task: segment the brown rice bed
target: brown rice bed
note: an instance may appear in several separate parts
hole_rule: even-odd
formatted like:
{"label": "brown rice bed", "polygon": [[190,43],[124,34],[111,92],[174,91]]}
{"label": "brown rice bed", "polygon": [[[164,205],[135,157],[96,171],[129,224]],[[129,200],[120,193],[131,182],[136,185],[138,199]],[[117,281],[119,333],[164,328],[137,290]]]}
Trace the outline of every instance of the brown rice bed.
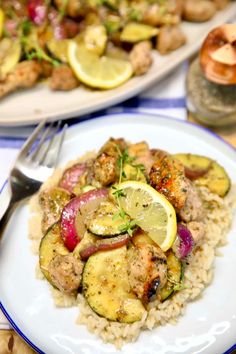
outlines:
{"label": "brown rice bed", "polygon": [[[186,268],[184,278],[185,289],[178,292],[169,299],[162,303],[157,301],[150,304],[141,321],[130,324],[126,324],[113,322],[99,316],[90,308],[82,294],[78,294],[77,299],[71,296],[65,295],[59,291],[51,287],[53,297],[56,306],[60,307],[79,306],[79,314],[76,323],[86,325],[89,331],[97,335],[105,342],[113,343],[117,348],[121,348],[125,342],[132,342],[137,339],[142,329],[150,329],[168,323],[176,323],[179,316],[183,314],[186,306],[188,302],[193,300],[200,296],[206,286],[212,281],[213,275],[213,264],[218,246],[222,246],[226,244],[226,235],[230,228],[232,220],[232,212],[235,201],[235,194],[232,189],[228,196],[223,199],[216,195],[209,192],[208,188],[200,187],[199,191],[204,202],[205,214],[204,222],[206,227],[206,233],[203,240],[189,260],[189,264]],[[36,196],[31,199],[30,206],[30,210],[32,214],[29,224],[29,236],[32,241],[32,248],[34,253],[38,254],[39,245],[42,235],[40,226],[41,222],[41,213]],[[56,185],[61,175],[61,171],[57,171],[47,183],[43,185],[43,188],[53,185]],[[44,278],[38,266],[36,268],[36,277]]]}

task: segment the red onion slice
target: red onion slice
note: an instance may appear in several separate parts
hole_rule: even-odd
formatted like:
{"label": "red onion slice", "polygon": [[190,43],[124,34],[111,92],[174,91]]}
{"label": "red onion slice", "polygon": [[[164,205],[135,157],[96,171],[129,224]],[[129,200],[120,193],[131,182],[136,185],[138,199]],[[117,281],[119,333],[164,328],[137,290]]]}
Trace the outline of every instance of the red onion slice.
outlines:
{"label": "red onion slice", "polygon": [[82,260],[87,260],[90,256],[99,251],[105,251],[119,248],[127,244],[130,238],[128,234],[123,234],[125,235],[115,236],[117,237],[108,238],[101,240],[98,241],[93,244],[90,244],[80,251],[80,256]]}
{"label": "red onion slice", "polygon": [[86,170],[86,164],[82,163],[78,163],[80,164],[76,164],[69,168],[65,170],[65,171],[59,183],[59,186],[67,190],[71,193],[73,192],[73,188],[75,187],[79,180]]}
{"label": "red onion slice", "polygon": [[29,18],[37,25],[42,25],[46,18],[47,14],[47,7],[43,0],[29,0],[27,6]]}
{"label": "red onion slice", "polygon": [[177,254],[178,258],[182,259],[189,255],[191,252],[194,246],[194,240],[190,231],[186,226],[181,223],[178,223],[177,228],[178,237],[179,243],[177,247]]}
{"label": "red onion slice", "polygon": [[85,231],[84,219],[88,213],[96,209],[103,200],[107,198],[108,192],[106,189],[99,189],[95,190],[92,190],[70,200],[70,202],[64,207],[61,215],[61,219],[60,223],[61,227],[61,236],[65,246],[67,247],[69,251],[73,251],[76,246],[82,238]]}

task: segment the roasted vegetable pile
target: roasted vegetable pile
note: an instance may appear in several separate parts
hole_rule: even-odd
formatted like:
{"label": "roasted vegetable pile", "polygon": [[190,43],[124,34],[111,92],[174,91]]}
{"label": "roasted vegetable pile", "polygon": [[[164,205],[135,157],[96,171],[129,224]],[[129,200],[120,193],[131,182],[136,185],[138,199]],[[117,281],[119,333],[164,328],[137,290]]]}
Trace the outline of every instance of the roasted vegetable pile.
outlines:
{"label": "roasted vegetable pile", "polygon": [[204,240],[205,227],[204,220],[205,209],[199,191],[199,186],[207,187],[209,191],[223,198],[230,189],[230,180],[224,168],[210,158],[191,154],[180,154],[172,155],[165,151],[157,149],[150,149],[146,142],[131,144],[122,139],[111,138],[101,148],[96,156],[75,164],[64,171],[58,183],[53,187],[42,189],[38,196],[42,212],[42,230],[44,235],[40,243],[39,259],[42,272],[51,285],[64,293],[74,296],[81,291],[91,308],[99,315],[113,321],[131,323],[141,319],[150,302],[155,301],[163,302],[171,296],[184,288],[184,272],[194,251]]}
{"label": "roasted vegetable pile", "polygon": [[181,20],[197,22],[206,21],[212,17],[216,11],[226,5],[229,1],[203,0],[197,2],[193,0],[139,0],[50,0],[5,0],[1,2],[0,13],[0,98],[20,88],[30,88],[42,79],[49,78],[49,85],[52,90],[60,90],[67,91],[76,88],[81,82],[89,86],[102,89],[108,89],[120,85],[134,75],[141,75],[147,73],[152,63],[152,56],[151,49],[157,50],[161,54],[165,54],[178,48],[184,44],[187,39],[181,29]]}

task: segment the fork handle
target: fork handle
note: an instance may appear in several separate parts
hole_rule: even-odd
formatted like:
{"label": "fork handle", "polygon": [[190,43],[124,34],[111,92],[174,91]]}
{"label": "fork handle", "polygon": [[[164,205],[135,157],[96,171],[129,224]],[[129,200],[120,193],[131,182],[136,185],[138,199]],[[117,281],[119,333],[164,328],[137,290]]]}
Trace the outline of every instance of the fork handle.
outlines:
{"label": "fork handle", "polygon": [[11,199],[6,210],[5,211],[0,221],[0,241],[2,237],[6,226],[17,205],[18,203],[14,201]]}

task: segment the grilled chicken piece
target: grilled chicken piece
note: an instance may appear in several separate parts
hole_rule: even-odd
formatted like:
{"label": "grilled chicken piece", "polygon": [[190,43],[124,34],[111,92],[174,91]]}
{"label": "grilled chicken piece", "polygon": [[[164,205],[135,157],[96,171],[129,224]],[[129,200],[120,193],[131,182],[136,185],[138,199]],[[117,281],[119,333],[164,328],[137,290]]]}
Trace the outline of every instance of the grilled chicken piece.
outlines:
{"label": "grilled chicken piece", "polygon": [[169,155],[164,155],[164,156],[156,160],[151,169],[149,174],[151,186],[166,197],[178,212],[180,210],[184,207],[187,198],[187,194],[189,186],[189,182],[185,176],[184,171],[184,167],[178,160],[173,157]]}
{"label": "grilled chicken piece", "polygon": [[214,3],[215,3],[217,9],[220,10],[227,6],[229,4],[230,0],[212,0],[213,2]]}
{"label": "grilled chicken piece", "polygon": [[15,69],[7,75],[4,81],[0,81],[0,98],[1,98],[14,91],[21,88],[29,88],[34,86],[37,82],[41,74],[41,68],[40,64],[35,61],[31,60],[32,61],[24,61],[16,65]]}
{"label": "grilled chicken piece", "polygon": [[216,5],[214,2],[206,0],[201,0],[197,1],[193,0],[185,0],[184,3],[183,14],[183,18],[188,21],[195,22],[204,22],[208,20],[214,16],[217,10]]}
{"label": "grilled chicken piece", "polygon": [[159,52],[161,54],[166,54],[177,49],[186,43],[186,37],[184,33],[182,31],[180,27],[176,26],[164,26],[160,28],[160,31],[157,38],[157,43],[156,48]]}
{"label": "grilled chicken piece", "polygon": [[50,79],[50,88],[53,90],[69,91],[79,86],[79,82],[72,70],[68,65],[59,65],[61,66],[54,67],[52,73],[52,75]]}
{"label": "grilled chicken piece", "polygon": [[187,227],[191,233],[192,236],[194,240],[194,244],[197,245],[201,239],[202,239],[205,233],[205,226],[203,222],[196,221],[192,221],[186,224]]}
{"label": "grilled chicken piece", "polygon": [[110,138],[100,150],[98,155],[94,163],[93,170],[95,179],[100,182],[103,186],[107,186],[115,182],[119,176],[119,172],[118,159],[121,153],[126,149],[127,145],[124,139],[116,139]]}
{"label": "grilled chicken piece", "polygon": [[103,153],[97,157],[94,164],[94,175],[97,180],[104,186],[107,186],[115,182],[118,177],[119,172],[117,162],[117,158],[113,157],[115,156],[110,156],[105,153]]}
{"label": "grilled chicken piece", "polygon": [[199,220],[202,218],[203,214],[202,201],[194,184],[189,180],[187,180],[187,196],[186,201],[184,207],[180,210],[179,211],[179,216],[183,221],[188,222],[195,220]]}
{"label": "grilled chicken piece", "polygon": [[169,0],[164,3],[165,9],[163,14],[163,6],[160,4],[154,3],[150,4],[144,12],[142,21],[147,24],[154,26],[161,26],[166,24],[167,23],[170,25],[174,25],[179,23],[180,22],[183,6],[183,0]]}
{"label": "grilled chicken piece", "polygon": [[105,153],[110,156],[119,157],[120,152],[122,153],[127,148],[127,144],[123,138],[113,139],[115,138],[110,138],[101,148],[99,151],[99,155],[101,153]]}
{"label": "grilled chicken piece", "polygon": [[167,280],[167,262],[166,257],[162,250],[157,246],[142,243],[130,248],[128,251],[128,273],[129,281],[131,288],[138,298],[140,298],[144,304],[154,300],[158,297],[159,290],[164,286]]}
{"label": "grilled chicken piece", "polygon": [[136,43],[130,53],[129,58],[135,75],[142,75],[146,73],[149,69],[152,64],[151,46],[151,43],[148,41],[144,41],[137,44]]}
{"label": "grilled chicken piece", "polygon": [[154,160],[148,145],[145,141],[134,144],[131,144],[128,148],[128,152],[131,157],[135,157],[135,163],[144,165],[144,166],[146,170],[148,174],[149,172],[154,161]]}
{"label": "grilled chicken piece", "polygon": [[71,198],[71,194],[67,191],[61,188],[55,187],[42,191],[39,195],[39,203],[42,209],[43,213],[42,222],[42,226],[41,224],[43,235],[47,231],[49,227],[59,220],[63,207],[68,203]]}
{"label": "grilled chicken piece", "polygon": [[78,259],[71,254],[66,255],[58,255],[53,258],[49,264],[48,271],[52,280],[53,284],[61,291],[68,294],[72,294],[76,292],[80,285],[82,277],[82,273],[84,265],[82,261]]}

